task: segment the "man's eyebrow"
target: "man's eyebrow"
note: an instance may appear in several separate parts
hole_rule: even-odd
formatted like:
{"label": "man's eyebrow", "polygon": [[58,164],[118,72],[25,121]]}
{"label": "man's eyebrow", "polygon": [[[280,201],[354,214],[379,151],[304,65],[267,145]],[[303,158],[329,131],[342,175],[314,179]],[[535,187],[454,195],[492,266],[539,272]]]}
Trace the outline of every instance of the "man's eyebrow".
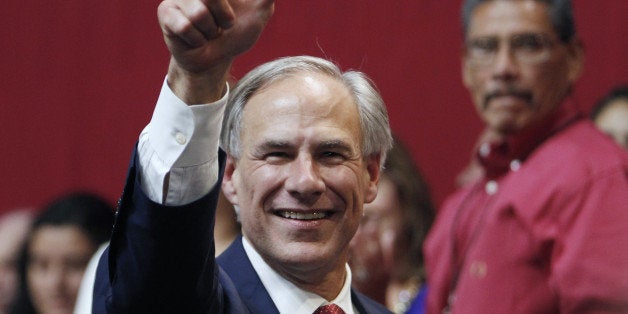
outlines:
{"label": "man's eyebrow", "polygon": [[330,150],[347,152],[351,152],[353,151],[352,146],[347,143],[347,142],[340,140],[331,140],[329,141],[325,141],[319,144],[318,148],[322,150]]}
{"label": "man's eyebrow", "polygon": [[[355,153],[352,145],[351,145],[345,141],[339,139],[336,139],[319,142],[321,143],[316,144],[315,149],[318,151],[334,151],[349,154]],[[254,152],[258,154],[262,154],[271,151],[285,151],[294,148],[293,144],[286,140],[267,140],[262,142],[255,146]]]}
{"label": "man's eyebrow", "polygon": [[500,36],[496,34],[489,34],[477,35],[472,37],[470,36],[465,39],[465,41],[483,40],[490,39],[500,39],[504,38],[509,39],[520,37],[524,37],[531,36],[535,37],[539,36],[544,37],[552,37],[550,36],[552,35],[542,31],[521,31],[523,32],[519,32],[505,36]]}
{"label": "man's eyebrow", "polygon": [[261,151],[278,150],[276,149],[283,150],[292,147],[292,146],[288,141],[278,140],[267,140],[255,146],[255,151]]}

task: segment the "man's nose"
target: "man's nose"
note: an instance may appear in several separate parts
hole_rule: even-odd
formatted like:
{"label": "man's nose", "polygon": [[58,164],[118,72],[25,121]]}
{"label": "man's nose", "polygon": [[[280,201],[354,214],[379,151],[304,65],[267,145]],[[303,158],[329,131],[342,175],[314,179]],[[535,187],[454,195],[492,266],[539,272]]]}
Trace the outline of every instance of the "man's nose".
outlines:
{"label": "man's nose", "polygon": [[507,44],[503,44],[498,50],[493,61],[491,65],[493,73],[493,78],[500,80],[507,81],[511,81],[517,78],[519,74],[519,65],[516,58],[515,54],[512,48]]}
{"label": "man's nose", "polygon": [[56,291],[62,289],[64,285],[64,281],[67,274],[66,274],[65,270],[61,267],[52,267],[45,273],[45,280],[47,288],[52,289]]}
{"label": "man's nose", "polygon": [[300,156],[293,161],[289,170],[288,178],[285,183],[287,191],[301,202],[311,206],[325,190],[325,184],[320,174],[319,167],[313,159],[312,156],[306,155],[308,156]]}

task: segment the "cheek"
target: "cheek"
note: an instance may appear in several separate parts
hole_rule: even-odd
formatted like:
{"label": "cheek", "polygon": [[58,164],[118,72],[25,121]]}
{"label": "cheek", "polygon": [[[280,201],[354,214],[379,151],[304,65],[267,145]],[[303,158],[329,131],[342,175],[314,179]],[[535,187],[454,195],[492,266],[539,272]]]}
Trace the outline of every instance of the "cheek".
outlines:
{"label": "cheek", "polygon": [[343,206],[347,211],[345,214],[347,226],[350,230],[356,229],[362,220],[364,203],[367,201],[367,196],[369,192],[368,176],[354,168],[348,167],[332,167],[321,173],[328,191],[327,196],[331,201],[339,206]]}
{"label": "cheek", "polygon": [[80,270],[74,270],[69,273],[67,279],[67,285],[69,289],[70,292],[75,295],[77,294],[84,274],[84,268]]}
{"label": "cheek", "polygon": [[46,287],[45,278],[46,275],[45,272],[34,269],[27,270],[27,274],[28,292],[30,296],[35,304],[41,304],[46,298],[45,296],[51,293],[50,289]]}
{"label": "cheek", "polygon": [[369,182],[369,178],[368,171],[364,168],[360,166],[350,165],[349,166],[335,167],[327,169],[326,176],[331,184],[339,185],[351,190],[359,190],[361,194],[362,192],[367,186]]}
{"label": "cheek", "polygon": [[42,277],[32,270],[28,270],[27,273],[26,277],[29,290],[31,295],[36,294],[38,290],[40,285],[40,281],[36,280]]}
{"label": "cheek", "polygon": [[489,78],[489,71],[483,71],[476,69],[464,68],[463,78],[463,82],[465,86],[470,92],[474,98],[478,97],[482,93],[484,84],[488,82]]}
{"label": "cheek", "polygon": [[548,65],[535,68],[528,69],[528,71],[524,73],[526,80],[525,84],[537,95],[534,96],[543,99],[550,97],[562,97],[562,94],[566,92],[570,84],[567,78],[568,74],[565,67],[561,65],[549,64]]}
{"label": "cheek", "polygon": [[[238,199],[241,207],[252,208],[256,208],[263,205],[264,201],[273,190],[275,190],[280,181],[281,175],[280,169],[275,169],[276,167],[266,165],[258,168],[241,168],[235,179],[235,188],[237,189]],[[246,178],[242,178],[242,170],[247,173]]]}

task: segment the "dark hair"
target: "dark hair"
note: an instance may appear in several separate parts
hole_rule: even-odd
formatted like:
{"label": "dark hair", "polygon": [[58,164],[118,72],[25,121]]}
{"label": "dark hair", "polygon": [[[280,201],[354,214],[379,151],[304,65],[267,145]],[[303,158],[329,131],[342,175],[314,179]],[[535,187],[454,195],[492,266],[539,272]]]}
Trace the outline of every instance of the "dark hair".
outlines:
{"label": "dark hair", "polygon": [[415,277],[425,280],[424,259],[422,250],[423,244],[434,218],[435,213],[428,185],[407,148],[395,137],[393,146],[385,163],[382,175],[391,181],[395,187],[403,217],[400,233],[398,241],[395,245],[403,250],[396,249],[395,259],[399,262],[399,266],[393,270],[395,277],[405,280]]}
{"label": "dark hair", "polygon": [[94,252],[99,245],[107,241],[109,238],[113,223],[114,217],[114,209],[110,204],[100,197],[92,193],[86,192],[76,192],[61,197],[54,200],[43,209],[34,219],[31,230],[22,248],[18,262],[19,285],[16,298],[13,303],[10,309],[10,313],[15,314],[23,314],[38,313],[35,309],[29,294],[27,275],[27,268],[30,259],[29,250],[33,234],[39,229],[46,226],[75,226],[82,230],[94,245]]}
{"label": "dark hair", "polygon": [[[576,31],[571,0],[534,0],[548,4],[549,8],[548,13],[554,29],[560,40],[565,43],[570,42],[576,35]],[[463,4],[461,13],[464,38],[466,37],[471,20],[472,13],[477,6],[488,1],[499,1],[497,0],[466,0]]]}
{"label": "dark hair", "polygon": [[620,99],[624,99],[628,100],[628,85],[621,85],[612,89],[606,94],[596,103],[592,109],[590,116],[592,120],[595,120],[602,111],[611,103],[616,100]]}

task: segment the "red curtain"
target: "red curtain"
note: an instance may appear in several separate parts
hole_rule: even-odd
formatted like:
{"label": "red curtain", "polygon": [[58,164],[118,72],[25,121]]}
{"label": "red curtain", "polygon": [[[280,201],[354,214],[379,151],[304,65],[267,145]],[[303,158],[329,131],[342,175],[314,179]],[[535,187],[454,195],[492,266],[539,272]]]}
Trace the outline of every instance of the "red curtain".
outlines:
{"label": "red curtain", "polygon": [[[121,192],[130,153],[140,131],[148,121],[167,67],[168,57],[156,19],[157,1],[84,1],[74,0],[56,1],[8,0],[0,11],[1,72],[0,95],[0,137],[3,148],[0,188],[1,212],[24,206],[40,206],[58,194],[75,189],[89,189],[100,193],[114,202]],[[235,64],[234,74],[237,78],[260,62],[287,55],[307,54],[328,57],[345,69],[359,69],[371,76],[378,86],[388,106],[393,129],[412,151],[430,184],[437,204],[454,189],[454,178],[468,160],[481,125],[460,79],[459,60],[461,37],[459,22],[459,1],[424,0],[376,1],[295,0],[276,2],[276,14],[257,45]],[[588,110],[594,101],[615,84],[628,82],[628,0],[574,0],[577,26],[586,46],[586,63],[584,75],[576,87],[575,98],[583,110]]]}

